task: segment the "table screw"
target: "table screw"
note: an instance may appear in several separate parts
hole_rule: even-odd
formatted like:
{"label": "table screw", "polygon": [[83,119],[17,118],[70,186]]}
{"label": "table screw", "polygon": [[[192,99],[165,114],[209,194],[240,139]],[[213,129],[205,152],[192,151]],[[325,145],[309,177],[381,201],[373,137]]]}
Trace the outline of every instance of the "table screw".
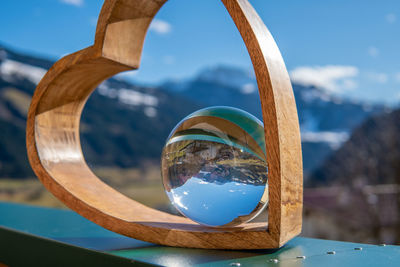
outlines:
{"label": "table screw", "polygon": [[295,258],[302,259],[306,259],[306,256],[298,256]]}
{"label": "table screw", "polygon": [[328,251],[327,254],[334,255],[337,253],[334,251]]}
{"label": "table screw", "polygon": [[231,263],[230,266],[240,266],[242,265],[238,262],[233,262],[235,263]]}
{"label": "table screw", "polygon": [[355,247],[354,250],[358,250],[360,251],[364,248],[360,247]]}

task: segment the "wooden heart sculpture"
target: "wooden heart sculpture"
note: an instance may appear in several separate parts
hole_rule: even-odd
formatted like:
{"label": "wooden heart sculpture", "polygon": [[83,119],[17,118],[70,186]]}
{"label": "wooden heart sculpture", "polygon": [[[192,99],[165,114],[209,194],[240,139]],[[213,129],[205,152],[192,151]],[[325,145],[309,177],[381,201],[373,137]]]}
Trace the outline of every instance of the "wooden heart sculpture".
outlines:
{"label": "wooden heart sculpture", "polygon": [[166,0],[106,0],[102,8],[98,21],[94,45],[64,57],[54,64],[38,85],[34,94],[27,119],[27,147],[30,164],[38,177],[48,190],[69,207],[81,215],[101,226],[117,233],[145,241],[164,245],[180,247],[223,249],[254,249],[277,248],[300,233],[302,221],[302,166],[300,133],[296,106],[289,77],[278,47],[267,28],[247,0],[222,0],[241,34],[251,58],[257,79],[265,127],[269,190],[268,223],[248,223],[232,228],[213,228],[202,226],[186,218],[172,215],[145,206],[123,195],[101,181],[90,169],[86,163],[81,148],[79,130],[81,113],[89,96],[102,81],[120,72],[138,68],[145,36],[151,21]]}

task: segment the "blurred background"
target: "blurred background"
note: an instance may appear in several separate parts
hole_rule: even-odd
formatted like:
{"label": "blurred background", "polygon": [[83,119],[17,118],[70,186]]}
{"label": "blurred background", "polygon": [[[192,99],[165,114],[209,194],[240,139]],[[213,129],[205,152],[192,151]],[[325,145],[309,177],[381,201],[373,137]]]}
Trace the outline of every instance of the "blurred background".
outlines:
{"label": "blurred background", "polygon": [[[400,2],[395,0],[379,1],[352,0],[292,1],[250,0],[274,36],[281,51],[291,77],[301,125],[305,183],[303,236],[372,243],[400,244],[400,52]],[[169,0],[151,24],[145,44],[140,70],[120,74],[102,83],[89,99],[83,114],[81,132],[83,151],[90,166],[106,182],[123,193],[152,207],[173,212],[162,187],[159,164],[162,147],[170,131],[183,117],[200,108],[215,105],[226,105],[241,108],[261,118],[260,101],[250,59],[241,38],[221,2],[214,0]],[[47,70],[58,59],[92,44],[102,1],[92,0],[57,0],[23,1],[1,0],[0,35],[0,200],[66,208],[46,190],[35,177],[28,163],[25,146],[25,127],[27,110],[35,87]]]}

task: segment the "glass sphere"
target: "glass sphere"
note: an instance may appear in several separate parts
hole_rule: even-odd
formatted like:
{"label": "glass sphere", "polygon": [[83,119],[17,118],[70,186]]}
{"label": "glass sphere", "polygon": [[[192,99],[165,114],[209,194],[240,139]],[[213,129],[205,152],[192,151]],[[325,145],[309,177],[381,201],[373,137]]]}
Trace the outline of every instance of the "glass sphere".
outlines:
{"label": "glass sphere", "polygon": [[268,170],[266,160],[264,129],[262,122],[252,115],[244,111],[234,108],[221,106],[202,109],[191,114],[182,120],[172,131],[163,149],[161,161],[163,184],[166,192],[171,202],[179,212],[194,221],[204,225],[215,227],[230,227],[249,221],[255,217],[266,207],[268,198],[267,174]]}

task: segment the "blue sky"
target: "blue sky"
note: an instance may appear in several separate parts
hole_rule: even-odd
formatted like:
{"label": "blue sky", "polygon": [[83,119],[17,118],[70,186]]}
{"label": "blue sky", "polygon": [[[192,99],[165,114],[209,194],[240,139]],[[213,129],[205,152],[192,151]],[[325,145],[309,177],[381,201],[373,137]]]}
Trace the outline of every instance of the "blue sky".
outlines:
{"label": "blue sky", "polygon": [[[282,53],[289,71],[296,82],[320,86],[333,93],[357,99],[398,104],[400,97],[400,1],[396,0],[375,1],[347,0],[327,0],[323,1],[311,0],[250,0],[274,36]],[[182,79],[195,75],[201,68],[222,64],[226,64],[246,68],[251,68],[251,62],[239,35],[221,2],[217,0],[170,0],[161,10],[146,39],[141,69],[135,74],[130,75],[131,79],[143,83],[157,83],[166,79]],[[96,21],[102,2],[97,0],[2,0],[1,5],[2,15],[0,19],[0,42],[18,50],[30,52],[56,59],[63,55],[74,52],[92,44],[94,36]]]}

